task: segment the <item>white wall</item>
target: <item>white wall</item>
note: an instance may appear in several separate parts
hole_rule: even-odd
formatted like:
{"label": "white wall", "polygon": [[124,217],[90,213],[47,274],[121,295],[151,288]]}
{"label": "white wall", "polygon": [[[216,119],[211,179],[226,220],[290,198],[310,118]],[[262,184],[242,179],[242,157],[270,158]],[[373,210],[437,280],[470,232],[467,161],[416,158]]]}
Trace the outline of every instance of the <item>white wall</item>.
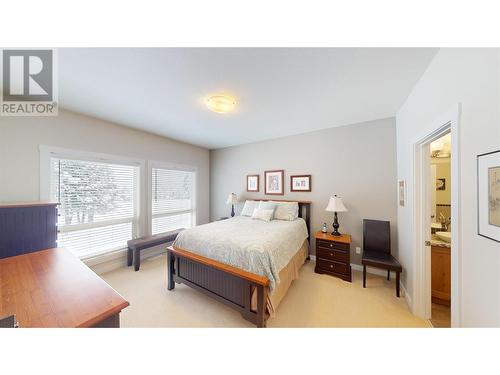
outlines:
{"label": "white wall", "polygon": [[[327,223],[329,230],[333,230],[332,226],[333,216],[324,210],[331,195],[336,194],[342,196],[349,212],[339,214],[340,231],[351,234],[353,238],[351,253],[353,263],[360,263],[360,256],[355,254],[354,247],[362,245],[362,218],[390,220],[392,224],[393,251],[397,256],[396,228],[397,196],[395,118],[390,118],[318,131],[261,142],[215,150],[211,150],[211,219],[230,215],[230,207],[224,204],[229,192],[237,193],[239,197],[308,200],[312,201],[312,210],[311,232],[320,230],[323,222]],[[264,170],[285,169],[285,196],[264,196]],[[296,174],[312,174],[312,192],[290,192],[289,176]],[[246,193],[246,174],[260,174],[260,193]],[[242,203],[237,208],[237,213],[242,209]]]}
{"label": "white wall", "polygon": [[0,201],[25,201],[38,200],[40,191],[39,182],[40,177],[39,164],[39,145],[45,145],[92,152],[119,155],[131,158],[169,162],[198,167],[197,184],[197,223],[206,223],[209,219],[209,151],[203,148],[165,138],[68,111],[60,110],[59,115],[55,117],[0,117]]}
{"label": "white wall", "polygon": [[498,49],[441,49],[400,110],[397,115],[397,136],[398,178],[407,180],[409,205],[398,208],[398,226],[399,252],[402,262],[407,265],[407,271],[403,276],[403,282],[408,292],[414,296],[415,255],[412,202],[414,198],[413,181],[414,170],[413,163],[413,144],[421,137],[430,131],[434,120],[460,102],[462,106],[460,130],[461,178],[460,185],[462,198],[460,203],[462,226],[459,230],[462,244],[461,271],[461,322],[461,326],[500,326],[500,244],[477,235],[476,155],[500,149],[500,57]]}

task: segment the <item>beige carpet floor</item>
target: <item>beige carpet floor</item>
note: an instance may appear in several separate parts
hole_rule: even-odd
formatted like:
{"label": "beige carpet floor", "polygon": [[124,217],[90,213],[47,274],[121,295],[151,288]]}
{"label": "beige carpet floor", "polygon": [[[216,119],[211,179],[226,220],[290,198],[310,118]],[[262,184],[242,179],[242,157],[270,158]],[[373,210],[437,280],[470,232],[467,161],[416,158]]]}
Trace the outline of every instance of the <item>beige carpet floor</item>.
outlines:
{"label": "beige carpet floor", "polygon": [[[268,319],[268,327],[431,327],[430,323],[411,314],[403,298],[395,298],[394,280],[388,281],[382,276],[368,275],[366,289],[362,289],[362,273],[353,270],[353,282],[349,283],[334,277],[314,273],[314,262],[310,261],[301,269],[300,278],[294,282],[278,308],[276,317]],[[132,267],[119,269],[102,275],[104,279],[130,302],[130,306],[121,313],[121,327],[253,327],[240,314],[220,303],[182,284],[176,285],[175,291],[168,291],[166,287],[166,256],[162,255],[142,262],[140,271],[134,272]]]}

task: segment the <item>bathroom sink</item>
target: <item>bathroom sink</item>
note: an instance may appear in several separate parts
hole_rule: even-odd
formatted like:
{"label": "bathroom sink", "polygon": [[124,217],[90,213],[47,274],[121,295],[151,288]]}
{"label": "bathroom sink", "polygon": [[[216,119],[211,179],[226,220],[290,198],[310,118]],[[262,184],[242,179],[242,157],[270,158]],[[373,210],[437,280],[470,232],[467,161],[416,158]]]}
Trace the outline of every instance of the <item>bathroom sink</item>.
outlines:
{"label": "bathroom sink", "polygon": [[434,229],[442,229],[442,224],[437,222],[432,222],[431,224],[431,228]]}
{"label": "bathroom sink", "polygon": [[451,232],[436,232],[437,237],[442,240],[449,243],[451,242]]}

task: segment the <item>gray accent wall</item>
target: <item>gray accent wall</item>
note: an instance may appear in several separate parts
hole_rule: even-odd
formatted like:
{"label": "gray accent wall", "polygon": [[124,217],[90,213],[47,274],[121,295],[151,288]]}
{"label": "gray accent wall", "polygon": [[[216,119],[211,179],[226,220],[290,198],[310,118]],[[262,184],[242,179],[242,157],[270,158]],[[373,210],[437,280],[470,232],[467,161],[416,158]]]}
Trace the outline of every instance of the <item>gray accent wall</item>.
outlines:
{"label": "gray accent wall", "polygon": [[[360,264],[360,255],[355,255],[355,246],[362,246],[362,219],[367,218],[391,221],[393,252],[397,256],[396,222],[397,218],[397,171],[395,118],[383,119],[281,138],[273,140],[214,150],[210,151],[210,215],[212,220],[229,215],[231,207],[225,204],[228,194],[234,191],[242,202],[236,206],[236,214],[240,213],[245,198],[252,199],[266,198],[267,199],[312,200],[312,211],[311,232],[320,230],[324,221],[328,224],[328,231],[332,231],[333,214],[324,210],[331,195],[336,194],[342,197],[349,212],[339,214],[340,232],[352,234],[351,262]],[[264,170],[284,169],[285,173],[285,196],[264,196]],[[312,174],[312,192],[290,192],[290,175]],[[260,193],[246,193],[246,174],[260,174]]]}

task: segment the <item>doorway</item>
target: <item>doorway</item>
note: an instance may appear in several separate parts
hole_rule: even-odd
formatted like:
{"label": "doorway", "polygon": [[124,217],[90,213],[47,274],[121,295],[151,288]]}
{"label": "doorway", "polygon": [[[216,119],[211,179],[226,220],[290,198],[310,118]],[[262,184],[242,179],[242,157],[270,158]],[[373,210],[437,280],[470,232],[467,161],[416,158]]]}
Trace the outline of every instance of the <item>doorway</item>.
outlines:
{"label": "doorway", "polygon": [[431,233],[430,237],[431,257],[431,312],[430,321],[434,328],[451,328],[451,322],[451,208],[451,131],[430,143],[430,169],[429,184],[431,203]]}
{"label": "doorway", "polygon": [[420,317],[430,320],[434,327],[460,327],[460,238],[459,234],[460,228],[460,194],[459,183],[460,179],[459,134],[458,130],[460,107],[458,106],[435,121],[429,132],[415,143],[415,166],[414,170],[415,186],[414,202],[415,244],[415,267],[413,305],[413,312]]}

